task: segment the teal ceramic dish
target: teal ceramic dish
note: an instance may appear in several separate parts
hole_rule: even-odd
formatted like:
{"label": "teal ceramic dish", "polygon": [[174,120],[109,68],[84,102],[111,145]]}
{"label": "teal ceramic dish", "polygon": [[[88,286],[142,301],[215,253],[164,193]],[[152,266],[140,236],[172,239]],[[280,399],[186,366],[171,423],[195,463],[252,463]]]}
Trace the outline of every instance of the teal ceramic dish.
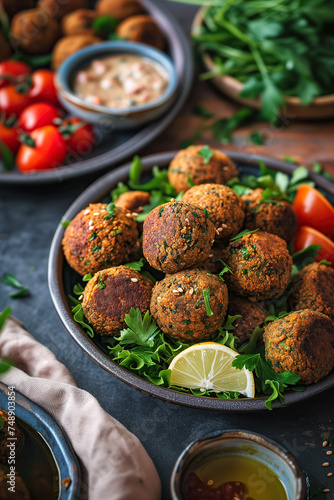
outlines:
{"label": "teal ceramic dish", "polygon": [[[178,77],[176,69],[170,58],[162,52],[144,44],[125,41],[108,41],[89,46],[77,52],[65,60],[59,68],[56,75],[56,84],[60,101],[70,114],[78,116],[86,121],[99,124],[111,131],[115,129],[128,129],[140,126],[158,118],[173,104],[178,86]],[[91,61],[114,55],[134,55],[146,58],[162,66],[169,76],[167,88],[159,99],[140,106],[134,106],[130,108],[114,108],[90,103],[78,97],[72,90],[74,76],[81,70],[87,67]]]}
{"label": "teal ceramic dish", "polygon": [[0,383],[0,409],[6,411],[10,410],[14,412],[21,436],[21,445],[16,440],[15,469],[24,482],[34,500],[72,500],[79,499],[80,487],[80,469],[78,461],[70,444],[63,431],[48,413],[24,396],[15,390],[15,405],[8,406],[10,392],[6,384]]}
{"label": "teal ceramic dish", "polygon": [[[238,458],[247,457],[257,462],[256,472],[249,476],[249,483],[261,498],[270,498],[270,493],[265,491],[273,482],[273,476],[268,474],[272,473],[277,476],[285,492],[287,500],[304,500],[306,495],[306,481],[301,469],[293,455],[285,448],[271,439],[257,433],[236,429],[238,430],[218,431],[210,434],[190,444],[181,454],[174,467],[171,478],[171,494],[173,500],[184,500],[184,482],[189,472],[222,457],[229,457],[233,456]],[[253,498],[255,493],[250,493]]]}

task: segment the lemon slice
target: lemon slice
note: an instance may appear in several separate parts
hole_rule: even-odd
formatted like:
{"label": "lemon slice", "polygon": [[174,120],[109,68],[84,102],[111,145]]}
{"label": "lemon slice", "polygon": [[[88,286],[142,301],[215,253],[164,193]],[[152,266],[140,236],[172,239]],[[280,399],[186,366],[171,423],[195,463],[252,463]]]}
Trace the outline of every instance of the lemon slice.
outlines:
{"label": "lemon slice", "polygon": [[253,373],[244,368],[240,370],[232,366],[232,362],[238,353],[226,346],[213,342],[204,342],[192,346],[179,353],[172,361],[169,367],[171,371],[171,385],[192,389],[210,390],[216,392],[229,391],[238,392],[251,399],[255,394],[255,387]]}

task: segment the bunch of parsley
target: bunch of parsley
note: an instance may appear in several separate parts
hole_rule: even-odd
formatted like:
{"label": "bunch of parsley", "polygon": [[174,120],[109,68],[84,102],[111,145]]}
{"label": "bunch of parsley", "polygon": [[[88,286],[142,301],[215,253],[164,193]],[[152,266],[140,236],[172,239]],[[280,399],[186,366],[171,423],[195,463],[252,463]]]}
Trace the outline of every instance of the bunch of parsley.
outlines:
{"label": "bunch of parsley", "polygon": [[215,69],[201,76],[205,79],[219,75],[230,75],[244,84],[240,97],[253,99],[261,96],[262,105],[261,110],[263,117],[269,121],[276,122],[280,107],[284,107],[284,96],[297,96],[305,106],[310,104],[315,97],[333,93],[334,66],[334,38],[333,34],[334,0],[175,0],[185,3],[208,6],[204,14],[204,21],[194,38],[199,55],[207,52],[213,57]]}

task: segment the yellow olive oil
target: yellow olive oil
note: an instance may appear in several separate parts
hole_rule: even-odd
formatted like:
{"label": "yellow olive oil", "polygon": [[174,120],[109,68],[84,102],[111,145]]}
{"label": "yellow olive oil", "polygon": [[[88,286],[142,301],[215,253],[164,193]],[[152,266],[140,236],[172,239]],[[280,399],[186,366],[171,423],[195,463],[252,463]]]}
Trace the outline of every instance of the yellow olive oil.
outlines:
{"label": "yellow olive oil", "polygon": [[288,500],[288,496],[286,490],[277,473],[273,471],[270,467],[252,457],[241,455],[220,455],[211,460],[201,464],[193,471],[203,482],[212,484],[212,487],[217,488],[222,484],[227,482],[236,481],[243,483],[247,488],[247,495],[256,500]]}

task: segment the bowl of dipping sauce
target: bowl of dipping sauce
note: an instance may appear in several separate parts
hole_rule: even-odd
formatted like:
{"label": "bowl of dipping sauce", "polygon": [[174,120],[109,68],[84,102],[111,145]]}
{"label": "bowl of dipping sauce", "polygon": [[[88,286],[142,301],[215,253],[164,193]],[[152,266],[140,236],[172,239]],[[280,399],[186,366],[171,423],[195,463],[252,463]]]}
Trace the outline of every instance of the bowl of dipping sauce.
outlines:
{"label": "bowl of dipping sauce", "polygon": [[218,500],[305,500],[306,486],[304,475],[292,454],[279,444],[259,434],[240,430],[223,431],[218,431],[190,444],[179,457],[174,467],[171,478],[171,492],[173,500],[207,500],[211,498]]}
{"label": "bowl of dipping sauce", "polygon": [[161,116],[172,104],[178,87],[178,76],[175,68],[170,58],[164,53],[156,49],[143,44],[125,41],[108,41],[89,46],[77,52],[65,60],[59,68],[56,74],[56,85],[60,101],[68,112],[89,122],[98,123],[111,129],[126,129],[138,127]]}

